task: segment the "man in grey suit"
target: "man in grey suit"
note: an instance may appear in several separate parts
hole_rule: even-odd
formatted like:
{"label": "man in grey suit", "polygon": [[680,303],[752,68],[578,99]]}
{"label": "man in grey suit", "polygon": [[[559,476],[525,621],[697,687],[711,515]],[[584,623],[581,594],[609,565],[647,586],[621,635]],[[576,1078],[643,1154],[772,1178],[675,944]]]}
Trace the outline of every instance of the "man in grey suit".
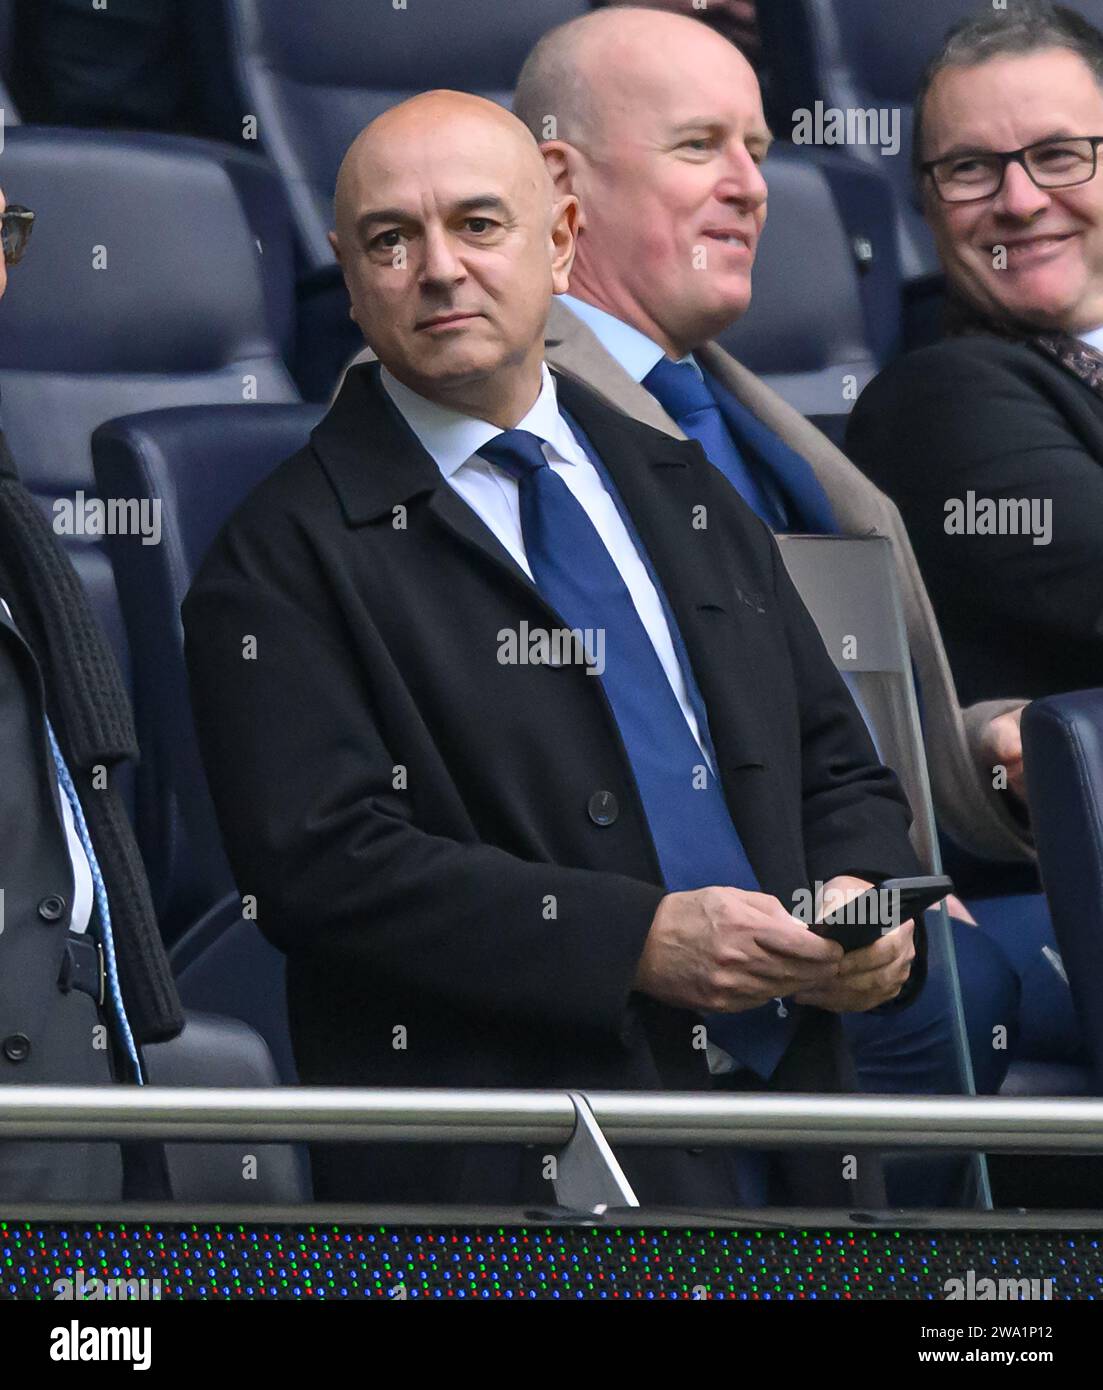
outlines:
{"label": "man in grey suit", "polygon": [[[960,709],[937,627],[903,525],[895,507],[822,434],[712,340],[748,309],[756,247],[766,220],[767,189],[762,168],[771,140],[754,71],[738,49],[695,20],[642,8],[617,8],[588,15],[549,32],[533,50],[520,76],[513,109],[538,139],[558,191],[580,198],[580,231],[569,293],[554,299],[545,337],[548,363],[580,379],[625,412],[677,437],[695,437],[752,508],[775,530],[884,535],[891,539],[921,695],[933,793],[940,824],[960,843],[982,857],[1020,861],[1032,855],[1021,807],[1007,804],[1016,793],[993,789],[993,765],[1006,764],[1012,788],[1021,786],[1020,700],[993,701],[966,711]],[[952,1075],[916,1042],[935,1023],[903,1012],[896,1019],[863,1019],[852,1038],[865,1085],[878,1090],[952,1089]],[[993,1009],[1006,1008],[1009,962],[995,942],[963,924],[973,920],[962,903],[949,901],[979,1089],[996,1088],[1003,1074],[983,1029]],[[915,1010],[936,1009],[936,990]]]}
{"label": "man in grey suit", "polygon": [[582,230],[569,293],[553,301],[546,338],[546,359],[635,417],[678,437],[686,437],[675,416],[698,405],[692,375],[687,389],[668,368],[683,363],[720,398],[806,464],[808,478],[793,484],[791,457],[788,496],[778,488],[770,463],[721,435],[719,445],[743,454],[730,468],[708,445],[716,420],[689,428],[747,499],[776,530],[836,530],[851,535],[883,534],[891,538],[922,699],[933,796],[940,824],[957,842],[984,858],[1021,861],[1032,857],[1028,832],[1005,792],[993,789],[993,767],[1004,764],[1011,788],[1021,787],[1020,699],[991,701],[961,710],[936,624],[903,524],[895,507],[826,437],[711,340],[741,317],[750,304],[754,253],[766,220],[767,187],[761,167],[771,140],[752,66],[732,44],[693,19],[643,8],[618,8],[592,13],[549,32],[533,50],[519,78],[513,109],[537,137],[559,191],[580,197]]}

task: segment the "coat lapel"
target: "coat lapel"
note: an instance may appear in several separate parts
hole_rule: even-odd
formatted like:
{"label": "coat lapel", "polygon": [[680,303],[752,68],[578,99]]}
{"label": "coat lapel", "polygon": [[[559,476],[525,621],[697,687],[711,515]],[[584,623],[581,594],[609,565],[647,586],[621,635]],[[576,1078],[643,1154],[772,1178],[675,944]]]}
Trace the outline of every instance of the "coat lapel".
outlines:
{"label": "coat lapel", "polygon": [[[744,772],[764,766],[768,737],[753,699],[735,699],[736,693],[755,688],[755,657],[770,621],[766,599],[750,581],[732,589],[723,577],[729,570],[714,526],[691,531],[692,544],[685,539],[695,508],[706,494],[697,468],[709,468],[696,443],[662,436],[627,415],[607,408],[588,388],[557,373],[557,386],[563,406],[578,419],[611,474],[652,560],[680,630],[709,715],[711,729],[726,788]],[[312,434],[312,445],[336,492],[347,521],[353,526],[392,521],[394,508],[429,493],[429,511],[443,530],[521,584],[531,599],[552,613],[531,581],[482,521],[442,479],[439,470],[383,391],[376,361],[351,367],[331,409]]]}
{"label": "coat lapel", "polygon": [[619,411],[676,439],[683,440],[687,437],[646,388],[634,380],[605,348],[589,327],[557,299],[552,299],[545,336],[545,357],[550,367],[587,387]]}
{"label": "coat lapel", "polygon": [[712,470],[695,442],[664,439],[625,415],[612,413],[574,380],[557,378],[561,403],[586,432],[613,479],[649,555],[679,628],[706,707],[726,787],[732,772],[765,766],[768,734],[749,694],[756,686],[755,667],[773,617],[770,597],[759,592],[753,582],[731,584],[730,575],[739,558],[723,554],[717,526],[691,527],[695,509],[713,492],[702,484],[701,469]]}
{"label": "coat lapel", "polygon": [[379,361],[372,360],[349,370],[330,411],[312,433],[312,444],[337,494],[347,522],[354,526],[394,519],[397,508],[428,494],[428,508],[436,523],[467,548],[475,550],[540,598],[530,579],[476,513],[444,481],[437,466],[379,384]]}

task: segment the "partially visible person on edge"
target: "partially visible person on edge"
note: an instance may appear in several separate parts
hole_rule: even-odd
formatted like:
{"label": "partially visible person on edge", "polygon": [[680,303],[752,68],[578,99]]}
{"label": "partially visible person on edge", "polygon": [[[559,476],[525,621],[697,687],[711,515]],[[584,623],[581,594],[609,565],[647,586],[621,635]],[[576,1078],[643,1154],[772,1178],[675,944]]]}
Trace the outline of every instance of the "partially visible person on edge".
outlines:
{"label": "partially visible person on edge", "polygon": [[1006,694],[1029,698],[1103,684],[1103,172],[1103,33],[1068,9],[1025,2],[1008,11],[988,11],[953,30],[925,75],[917,98],[914,159],[922,195],[949,284],[952,308],[950,337],[896,362],[866,389],[851,418],[848,449],[867,474],[894,498],[904,517],[940,623],[959,692],[965,702]]}
{"label": "partially visible person on edge", "polygon": [[[846,444],[853,459],[898,503],[941,627],[959,693],[965,703],[1014,694],[1026,699],[1103,683],[1103,173],[1103,33],[1068,9],[1023,2],[1006,11],[987,10],[953,30],[923,78],[916,104],[914,163],[922,195],[950,286],[950,336],[891,365],[865,390],[851,417]],[[1053,930],[1040,916],[1004,922],[998,940],[1016,964],[1032,1022],[1022,1043],[1034,1057],[1068,1061],[1078,1055],[1079,1042],[1068,993],[1041,953]]]}
{"label": "partially visible person on edge", "polygon": [[[0,881],[3,885],[0,957],[0,1084],[103,1086],[115,1081],[143,1082],[141,1044],[169,1039],[182,1031],[183,1019],[156,922],[143,868],[116,786],[116,767],[138,753],[129,707],[113,656],[90,611],[82,587],[46,518],[22,482],[0,431],[0,802]],[[0,1198],[8,1203],[54,1201],[107,1202],[138,1193],[128,1184],[123,1155],[148,1163],[149,1154],[112,1143],[0,1141]],[[26,252],[34,214],[6,203],[0,192],[0,298],[6,290],[7,272]]]}

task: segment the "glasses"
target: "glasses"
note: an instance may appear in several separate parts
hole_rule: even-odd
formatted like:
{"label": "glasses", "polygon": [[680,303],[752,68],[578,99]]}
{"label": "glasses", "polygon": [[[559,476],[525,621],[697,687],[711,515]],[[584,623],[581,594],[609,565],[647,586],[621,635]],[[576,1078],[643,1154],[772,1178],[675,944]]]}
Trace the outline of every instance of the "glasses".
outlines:
{"label": "glasses", "polygon": [[921,172],[930,175],[941,200],[952,203],[974,202],[992,197],[1002,188],[1008,165],[1013,162],[1021,165],[1037,187],[1045,189],[1070,187],[1090,182],[1096,174],[1099,147],[1103,142],[1103,136],[1045,140],[1011,152],[977,152],[950,156],[921,164]]}
{"label": "glasses", "polygon": [[12,203],[0,216],[0,241],[2,245],[4,262],[8,265],[15,265],[20,261],[25,251],[35,219],[35,214],[27,208]]}

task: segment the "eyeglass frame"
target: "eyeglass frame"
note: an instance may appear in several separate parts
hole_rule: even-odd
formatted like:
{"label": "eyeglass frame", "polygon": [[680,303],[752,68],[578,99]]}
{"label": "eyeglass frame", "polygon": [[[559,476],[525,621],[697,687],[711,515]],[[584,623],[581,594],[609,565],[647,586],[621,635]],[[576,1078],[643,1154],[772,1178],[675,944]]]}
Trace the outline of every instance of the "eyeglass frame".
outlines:
{"label": "eyeglass frame", "polygon": [[[979,150],[944,156],[921,163],[918,170],[929,177],[941,201],[950,205],[974,203],[996,197],[1003,187],[1009,165],[1013,162],[1021,165],[1034,186],[1044,191],[1083,186],[1094,179],[1099,169],[1099,149],[1103,142],[1103,135],[1091,137],[1087,136],[1050,137],[1009,152]],[[1069,183],[1040,184],[1026,163],[1026,154],[1044,146],[1066,144],[1087,141],[1092,147],[1092,171],[1087,178]],[[965,158],[971,156],[1000,159],[1002,165],[998,182],[993,191],[968,198],[947,198],[933,172],[935,167],[950,160]]]}
{"label": "eyeglass frame", "polygon": [[[17,204],[9,204],[0,215],[0,239],[3,243],[3,259],[6,266],[16,265],[21,261],[26,250],[35,221],[36,215],[32,210]],[[15,224],[18,241],[17,249],[9,251],[7,243],[11,235],[8,230],[9,219]]]}

